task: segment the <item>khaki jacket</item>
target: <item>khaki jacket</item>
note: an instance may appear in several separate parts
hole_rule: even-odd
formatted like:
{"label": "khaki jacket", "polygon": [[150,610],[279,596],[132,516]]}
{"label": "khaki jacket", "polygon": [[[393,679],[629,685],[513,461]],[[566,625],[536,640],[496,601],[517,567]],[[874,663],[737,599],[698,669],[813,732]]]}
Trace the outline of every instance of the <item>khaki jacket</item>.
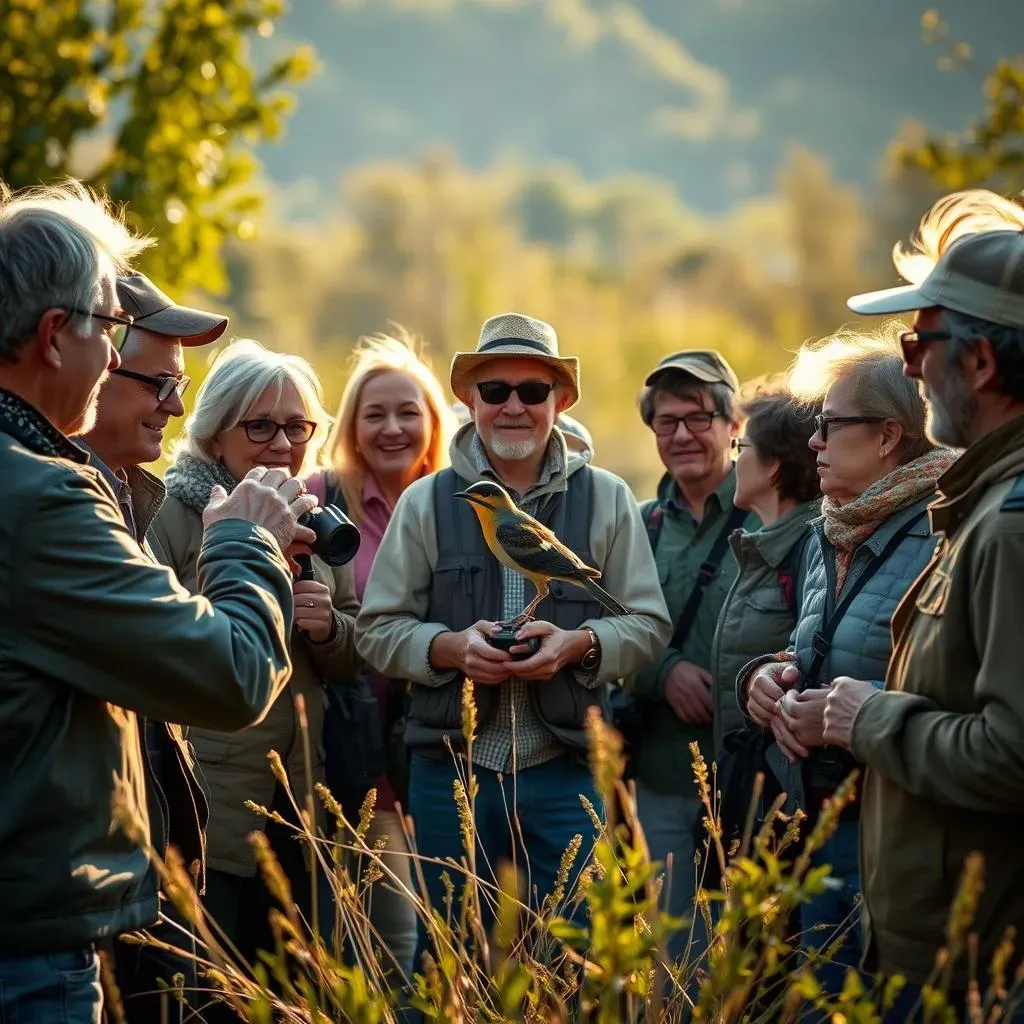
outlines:
{"label": "khaki jacket", "polygon": [[[979,970],[985,972],[1008,925],[1024,935],[1024,847],[1012,836],[1024,811],[1024,679],[1021,668],[1021,606],[1024,599],[1024,503],[1007,500],[1024,470],[1024,416],[975,443],[939,481],[939,496],[930,509],[933,530],[940,538],[932,560],[905,597],[893,620],[894,649],[884,691],[867,699],[854,722],[852,753],[867,765],[861,813],[862,877],[868,928],[868,967],[902,974],[918,985],[929,976],[942,940],[966,856],[976,850],[985,857],[985,884],[972,928],[981,938]],[[967,978],[961,961],[952,987],[964,987]]]}
{"label": "khaki jacket", "polygon": [[[211,815],[207,829],[207,866],[234,874],[252,876],[257,868],[246,835],[265,826],[265,819],[244,807],[247,799],[269,808],[276,784],[266,756],[271,748],[281,754],[291,786],[300,803],[311,784],[323,781],[324,757],[322,743],[324,705],[323,680],[344,681],[355,673],[354,615],[357,610],[350,565],[334,571],[315,558],[312,562],[316,579],[332,589],[337,628],[335,636],[323,644],[311,643],[292,630],[290,648],[293,669],[291,680],[258,726],[232,733],[194,728],[187,731],[201,768]],[[158,558],[173,569],[182,585],[192,592],[197,588],[196,557],[202,535],[201,516],[174,496],[167,497],[149,533]],[[296,716],[295,695],[304,695],[312,754],[313,779],[307,779],[301,734]]]}
{"label": "khaki jacket", "polygon": [[[432,476],[414,482],[401,494],[373,565],[356,625],[358,650],[366,662],[384,675],[430,684],[428,653],[433,638],[449,629],[445,623],[424,621],[437,554],[437,542],[433,502],[434,482]],[[594,468],[593,520],[590,532],[590,547],[595,565],[602,573],[601,585],[633,612],[629,615],[604,617],[583,622],[597,634],[602,653],[596,686],[632,673],[651,661],[667,642],[672,630],[644,526],[636,503],[625,482],[605,470]],[[473,482],[481,478],[469,454],[474,428],[469,424],[458,432],[451,447],[452,467],[463,478]],[[576,451],[566,451],[560,430],[554,433],[562,445],[565,474],[555,475],[540,495],[566,489],[566,477],[587,463],[585,458]]]}

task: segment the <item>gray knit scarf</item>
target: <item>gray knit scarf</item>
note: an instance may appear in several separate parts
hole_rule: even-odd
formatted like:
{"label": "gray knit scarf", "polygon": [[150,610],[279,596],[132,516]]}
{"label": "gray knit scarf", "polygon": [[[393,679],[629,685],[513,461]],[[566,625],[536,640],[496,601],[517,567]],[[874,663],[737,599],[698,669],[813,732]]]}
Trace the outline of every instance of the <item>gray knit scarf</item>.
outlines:
{"label": "gray knit scarf", "polygon": [[182,451],[166,472],[164,481],[168,495],[175,497],[187,506],[201,515],[208,503],[213,486],[219,484],[230,494],[236,486],[238,481],[221,462],[204,460]]}

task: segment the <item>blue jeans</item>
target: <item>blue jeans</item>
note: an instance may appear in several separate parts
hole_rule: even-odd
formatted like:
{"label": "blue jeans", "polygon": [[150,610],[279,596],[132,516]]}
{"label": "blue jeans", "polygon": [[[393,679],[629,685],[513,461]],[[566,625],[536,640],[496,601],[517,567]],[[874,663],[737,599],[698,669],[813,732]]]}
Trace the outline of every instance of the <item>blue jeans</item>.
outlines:
{"label": "blue jeans", "polygon": [[[863,954],[859,900],[860,889],[858,821],[843,821],[812,858],[813,867],[831,865],[831,872],[827,880],[829,888],[814,897],[800,909],[801,944],[804,949],[825,949],[842,936],[843,941],[828,963],[816,966],[815,973],[823,988],[834,997],[841,994],[848,967],[858,968]],[[865,977],[865,982],[870,988],[871,980]]]}
{"label": "blue jeans", "polygon": [[102,1005],[98,955],[92,945],[63,952],[23,956],[0,956],[0,1023],[5,1024],[100,1024]]}
{"label": "blue jeans", "polygon": [[[500,775],[488,769],[474,768],[480,789],[476,798],[477,874],[489,886],[495,882],[499,862],[510,859],[524,877],[530,905],[536,909],[552,891],[562,855],[576,833],[583,836],[582,851],[569,875],[566,891],[570,894],[591,847],[595,827],[580,801],[581,793],[589,799],[600,815],[603,807],[585,763],[568,753],[532,768]],[[409,804],[415,827],[415,839],[431,907],[446,916],[442,873],[447,871],[456,889],[452,915],[457,920],[465,876],[453,868],[428,862],[430,858],[460,860],[464,853],[456,804],[453,795],[453,782],[459,776],[450,754],[436,758],[418,754],[411,758]],[[482,895],[484,927],[489,929],[494,918],[486,896],[488,888]],[[426,939],[423,923],[419,922],[417,970]],[[464,776],[464,760],[458,766]]]}

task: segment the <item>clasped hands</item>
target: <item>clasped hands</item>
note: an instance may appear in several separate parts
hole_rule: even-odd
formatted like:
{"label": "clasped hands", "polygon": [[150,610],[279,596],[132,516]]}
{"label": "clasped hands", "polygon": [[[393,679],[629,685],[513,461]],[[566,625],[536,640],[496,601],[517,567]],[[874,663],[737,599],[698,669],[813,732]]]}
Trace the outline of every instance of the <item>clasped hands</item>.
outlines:
{"label": "clasped hands", "polygon": [[532,637],[539,638],[540,648],[532,656],[518,659],[512,656],[528,651],[526,643],[517,643],[507,652],[491,645],[486,638],[501,631],[501,625],[481,619],[464,631],[440,633],[430,647],[430,661],[435,670],[457,669],[476,683],[488,685],[500,684],[512,676],[534,680],[547,680],[567,666],[577,664],[590,649],[591,641],[589,634],[582,630],[563,630],[546,621],[536,620],[528,622],[517,631],[516,640],[525,641]]}
{"label": "clasped hands", "polygon": [[769,662],[756,669],[748,685],[747,712],[751,719],[764,728],[770,729],[780,750],[792,764],[798,758],[808,758],[811,748],[828,744],[849,749],[854,720],[865,701],[878,691],[872,683],[844,676],[835,678],[830,685],[798,691],[794,689],[800,681],[800,672],[795,662]]}

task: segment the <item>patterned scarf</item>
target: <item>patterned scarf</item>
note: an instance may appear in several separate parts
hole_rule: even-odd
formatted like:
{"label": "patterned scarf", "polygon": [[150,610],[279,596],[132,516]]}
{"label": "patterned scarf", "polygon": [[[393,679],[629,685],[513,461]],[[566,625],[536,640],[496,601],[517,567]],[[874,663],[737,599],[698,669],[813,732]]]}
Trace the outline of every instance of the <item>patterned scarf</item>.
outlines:
{"label": "patterned scarf", "polygon": [[896,513],[920,500],[935,491],[937,480],[956,459],[956,454],[948,449],[938,448],[896,469],[870,486],[851,502],[839,505],[827,495],[823,500],[822,509],[825,519],[824,528],[825,536],[836,550],[836,595],[840,594],[856,548],[874,533],[877,528]]}
{"label": "patterned scarf", "polygon": [[201,515],[208,503],[211,491],[214,485],[219,484],[230,494],[237,484],[237,480],[221,462],[200,459],[186,452],[181,452],[166,473],[164,481],[168,494],[176,498]]}

